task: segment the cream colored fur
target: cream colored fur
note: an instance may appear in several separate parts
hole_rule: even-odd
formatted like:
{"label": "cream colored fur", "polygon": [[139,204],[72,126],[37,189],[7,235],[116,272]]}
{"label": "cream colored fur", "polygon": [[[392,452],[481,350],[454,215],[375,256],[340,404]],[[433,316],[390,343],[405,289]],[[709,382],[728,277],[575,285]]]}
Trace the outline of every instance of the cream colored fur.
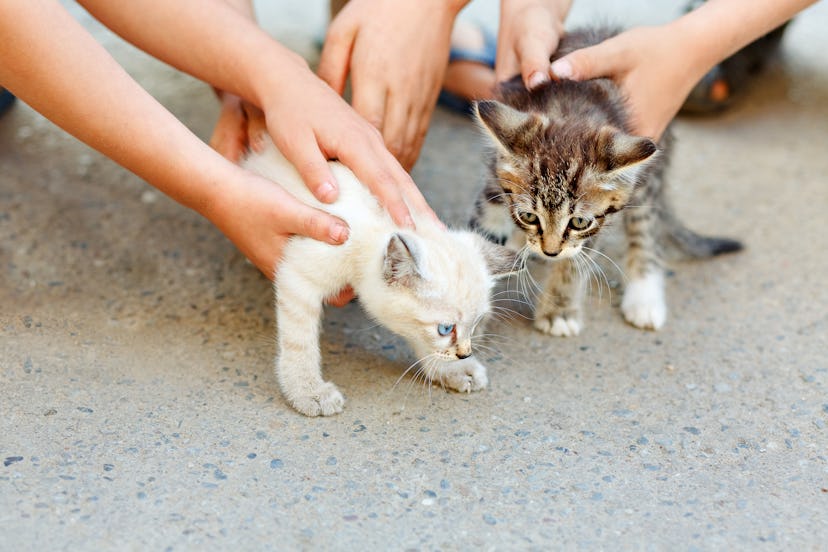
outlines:
{"label": "cream colored fur", "polygon": [[[242,165],[278,183],[302,201],[323,209],[346,220],[351,230],[347,244],[333,246],[304,237],[295,237],[287,245],[275,279],[278,349],[275,370],[282,391],[288,402],[301,413],[310,416],[337,414],[343,410],[344,398],[334,384],[323,380],[318,339],[323,300],[334,295],[346,285],[352,285],[369,316],[409,341],[419,359],[417,366],[427,381],[434,381],[462,393],[483,389],[488,383],[485,367],[472,356],[472,333],[490,309],[490,294],[495,278],[492,271],[504,274],[514,270],[514,255],[471,232],[445,229],[429,218],[415,215],[416,231],[398,229],[370,193],[345,166],[332,161],[331,167],[340,189],[339,200],[330,205],[320,203],[309,192],[293,166],[289,164],[267,138],[264,152],[248,155]],[[437,328],[441,325],[455,325],[451,335],[441,337]]]}

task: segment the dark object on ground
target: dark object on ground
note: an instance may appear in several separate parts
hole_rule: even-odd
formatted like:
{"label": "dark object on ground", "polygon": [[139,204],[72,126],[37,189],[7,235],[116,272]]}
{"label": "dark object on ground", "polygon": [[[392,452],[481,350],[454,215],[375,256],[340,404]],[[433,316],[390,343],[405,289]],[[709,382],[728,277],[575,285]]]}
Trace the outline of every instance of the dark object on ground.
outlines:
{"label": "dark object on ground", "polygon": [[[781,40],[790,20],[740,50],[711,69],[692,90],[681,109],[682,113],[702,114],[719,112],[731,104],[734,96],[749,86],[751,80],[765,67],[767,63],[778,51]],[[691,0],[684,11],[690,11],[702,3],[698,0]]]}
{"label": "dark object on ground", "polygon": [[0,116],[4,113],[11,107],[15,100],[15,96],[5,89],[0,87]]}

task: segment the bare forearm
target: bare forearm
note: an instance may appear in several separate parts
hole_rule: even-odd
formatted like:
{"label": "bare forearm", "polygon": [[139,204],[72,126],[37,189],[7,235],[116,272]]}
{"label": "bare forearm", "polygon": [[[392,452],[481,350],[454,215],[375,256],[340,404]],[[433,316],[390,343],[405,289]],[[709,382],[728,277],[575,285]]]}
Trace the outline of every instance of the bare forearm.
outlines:
{"label": "bare forearm", "polygon": [[[73,135],[137,174],[188,207],[204,210],[209,194],[196,184],[212,174],[226,174],[232,167],[220,166],[224,161],[211,153],[209,149],[137,84],[91,36],[58,4],[50,0],[0,1],[0,70],[0,81],[35,109]],[[204,159],[199,175],[192,174],[193,164],[186,160]]]}
{"label": "bare forearm", "polygon": [[255,20],[255,11],[251,0],[223,0],[241,14],[246,16],[248,19]]}
{"label": "bare forearm", "polygon": [[265,96],[277,89],[275,79],[288,73],[306,69],[307,65],[301,58],[276,42],[257,26],[252,17],[251,6],[243,0],[133,0],[129,2],[112,2],[108,0],[80,0],[81,4],[97,18],[125,39],[165,62],[211,84],[216,88],[230,92],[261,106]]}
{"label": "bare forearm", "polygon": [[803,9],[816,2],[815,0],[709,0],[697,9],[676,20],[672,25],[678,36],[682,37],[696,54],[694,64],[700,74],[754,40],[782,24]]}
{"label": "bare forearm", "polygon": [[[343,243],[349,234],[344,222],[298,201],[275,184],[242,169],[218,155],[194,135],[136,83],[56,0],[0,0],[0,82],[53,122],[132,171],[184,205],[199,211],[224,232],[254,264],[270,277],[289,237],[297,233],[333,244]],[[385,176],[394,174],[381,155],[370,155],[381,141],[362,129],[367,126],[333,92],[321,83],[296,56],[279,56],[280,49],[272,48],[265,56],[287,70],[294,69],[293,87],[283,109],[277,109],[277,120],[292,117],[284,126],[303,139],[285,143],[295,149],[315,150],[319,166],[330,170],[319,150],[315,113],[323,113],[322,120],[341,127],[333,134],[349,138],[343,141],[359,153],[370,152],[358,161]],[[170,2],[170,11],[155,1],[116,3],[148,29],[150,47],[168,52],[167,61],[198,69],[192,72],[205,78],[217,75],[210,63],[215,61],[219,68],[232,66],[227,57],[211,61],[209,45],[197,31],[189,36],[178,26],[159,27],[157,18],[147,22],[146,14],[132,11],[137,3],[147,10],[151,5],[168,16],[181,4],[193,8],[193,2]],[[230,21],[229,41],[238,40],[238,29],[257,29],[254,23],[228,5],[217,0],[209,3],[210,8]],[[248,90],[254,96],[259,91],[249,86],[257,75],[247,67],[228,69],[229,77],[216,79],[214,83],[234,91]],[[399,218],[406,213],[402,193],[395,188],[385,195],[396,203]],[[263,43],[250,32],[252,39],[244,43],[257,56]],[[198,25],[191,15],[201,12],[197,8],[181,16],[190,25]],[[330,149],[336,157],[354,156],[351,150]],[[307,110],[295,109],[298,97],[311,105]],[[183,32],[173,43],[164,35],[178,30]],[[268,94],[268,100],[277,104],[283,99],[276,92]],[[400,180],[413,189],[414,185],[399,168]],[[231,86],[234,77],[242,80],[242,87]],[[218,31],[213,44],[225,43]],[[135,25],[114,15],[129,29]],[[230,50],[230,55],[240,56],[239,50]]]}

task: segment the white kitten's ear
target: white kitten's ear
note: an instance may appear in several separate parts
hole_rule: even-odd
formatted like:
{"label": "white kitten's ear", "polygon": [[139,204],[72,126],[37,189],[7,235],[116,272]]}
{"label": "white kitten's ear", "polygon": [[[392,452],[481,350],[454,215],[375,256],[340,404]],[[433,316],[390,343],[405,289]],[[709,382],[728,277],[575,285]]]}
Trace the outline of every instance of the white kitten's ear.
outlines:
{"label": "white kitten's ear", "polygon": [[383,279],[390,285],[401,285],[407,287],[412,287],[423,278],[420,269],[420,259],[421,253],[414,239],[410,236],[406,236],[400,233],[396,233],[391,236],[387,246],[383,263]]}
{"label": "white kitten's ear", "polygon": [[493,243],[478,234],[475,234],[475,241],[484,259],[490,274],[494,278],[498,279],[518,272],[524,268],[524,263],[518,252],[504,246]]}
{"label": "white kitten's ear", "polygon": [[546,117],[536,113],[526,113],[491,99],[474,102],[474,114],[477,119],[494,140],[497,145],[507,153],[515,153],[520,151],[533,141],[535,137],[549,121]]}

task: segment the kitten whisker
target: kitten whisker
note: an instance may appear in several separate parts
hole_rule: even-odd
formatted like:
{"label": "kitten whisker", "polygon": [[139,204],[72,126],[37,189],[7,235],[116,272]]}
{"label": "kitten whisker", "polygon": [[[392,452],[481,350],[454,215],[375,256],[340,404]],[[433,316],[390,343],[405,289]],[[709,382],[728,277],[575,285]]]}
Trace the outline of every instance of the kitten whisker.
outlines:
{"label": "kitten whisker", "polygon": [[371,325],[363,327],[360,327],[353,330],[353,333],[356,334],[372,330],[382,326],[380,323],[376,323]]}
{"label": "kitten whisker", "polygon": [[523,295],[532,299],[536,303],[539,298],[543,293],[543,286],[535,280],[534,276],[527,270],[522,273],[522,277],[520,281],[522,288]]}
{"label": "kitten whisker", "polygon": [[[432,353],[415,361],[407,367],[392,386],[391,390],[395,389],[405,376],[413,369],[419,365],[427,361],[434,354]],[[416,369],[419,371],[419,368]]]}
{"label": "kitten whisker", "polygon": [[491,311],[491,319],[499,321],[510,321],[516,318],[527,318],[525,312],[532,309],[533,305],[529,303],[516,303],[515,306],[505,307],[499,307]]}
{"label": "kitten whisker", "polygon": [[527,320],[532,318],[518,311],[510,309],[500,311],[495,311],[491,313],[491,317],[493,321],[500,322],[509,322],[517,318],[521,318]]}
{"label": "kitten whisker", "polygon": [[495,308],[501,312],[508,311],[513,311],[516,313],[520,312],[514,307],[521,306],[532,307],[531,303],[525,299],[521,298],[505,298],[496,300],[491,303],[491,309],[494,310]]}
{"label": "kitten whisker", "polygon": [[474,351],[476,355],[480,356],[480,353],[484,353],[490,356],[501,358],[512,362],[513,360],[509,355],[505,354],[501,351],[499,347],[482,344],[476,344]]}
{"label": "kitten whisker", "polygon": [[[595,284],[598,289],[599,302],[601,302],[603,298],[602,290],[603,288],[602,283],[605,284],[610,298],[612,295],[612,288],[607,277],[605,272],[600,264],[589,254],[584,254],[585,270],[589,271],[590,275],[590,283],[594,280]],[[589,248],[585,248],[591,251],[596,251]]]}
{"label": "kitten whisker", "polygon": [[588,251],[599,255],[607,260],[614,266],[618,273],[625,282],[626,280],[626,275],[617,263],[610,257],[597,249],[584,246],[584,249]]}
{"label": "kitten whisker", "polygon": [[492,339],[498,339],[504,342],[508,342],[509,340],[507,337],[501,334],[493,333],[486,333],[484,334],[480,334],[476,336],[475,335],[476,339],[481,340],[485,343]]}
{"label": "kitten whisker", "polygon": [[[505,189],[502,193],[491,196],[487,196],[487,199],[490,201],[497,199],[501,199],[510,197],[511,196],[518,195],[511,192],[506,192]],[[503,181],[500,182],[504,182],[508,183],[509,182]]]}
{"label": "kitten whisker", "polygon": [[[587,256],[579,254],[572,258],[572,266],[577,274],[577,278],[586,285],[587,290],[591,291],[595,279],[595,275],[587,264],[587,261],[583,257]],[[602,291],[600,286],[596,281],[596,286],[598,287],[599,299]]]}
{"label": "kitten whisker", "polygon": [[487,356],[492,357],[497,357],[501,359],[504,359],[510,362],[513,362],[513,360],[496,348],[478,344],[473,349],[474,355],[478,357],[484,356],[480,354],[483,353]]}
{"label": "kitten whisker", "polygon": [[423,365],[419,366],[413,377],[412,377],[408,383],[406,396],[416,388],[419,387],[428,387],[429,389],[428,398],[429,396],[429,403],[431,398],[430,389],[430,380],[429,371],[430,373],[429,365],[434,362],[434,354],[433,353],[423,358]]}
{"label": "kitten whisker", "polygon": [[506,308],[510,305],[515,304],[529,304],[525,296],[516,290],[512,290],[509,294],[499,298],[490,300],[490,306],[496,306],[502,309]]}

